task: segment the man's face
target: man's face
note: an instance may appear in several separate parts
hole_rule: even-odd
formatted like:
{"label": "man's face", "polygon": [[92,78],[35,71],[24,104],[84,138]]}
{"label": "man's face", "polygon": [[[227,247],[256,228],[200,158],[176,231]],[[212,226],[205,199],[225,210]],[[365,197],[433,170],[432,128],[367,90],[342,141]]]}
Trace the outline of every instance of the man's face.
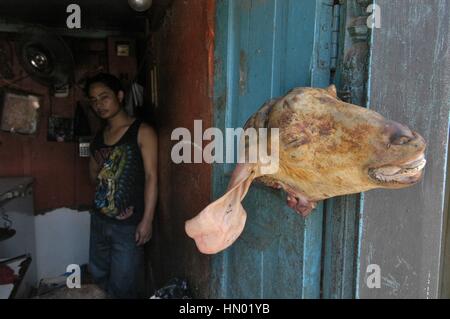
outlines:
{"label": "man's face", "polygon": [[123,99],[123,92],[121,91],[117,94],[107,86],[101,83],[95,83],[90,86],[89,93],[89,98],[91,106],[96,114],[101,118],[106,120],[116,115],[121,109],[121,103]]}

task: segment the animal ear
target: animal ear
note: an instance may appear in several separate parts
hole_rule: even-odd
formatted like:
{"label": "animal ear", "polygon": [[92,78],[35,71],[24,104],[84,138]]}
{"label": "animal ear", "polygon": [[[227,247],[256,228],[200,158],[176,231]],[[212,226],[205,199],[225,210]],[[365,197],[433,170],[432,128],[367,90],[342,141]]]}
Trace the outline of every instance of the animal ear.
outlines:
{"label": "animal ear", "polygon": [[331,84],[326,90],[329,94],[336,98],[337,98],[337,93],[336,86],[333,84]]}
{"label": "animal ear", "polygon": [[195,217],[189,220],[185,224],[185,230],[188,236],[194,239],[200,252],[207,254],[215,254],[229,247],[239,236],[243,231],[246,220],[246,213],[241,203],[241,201],[245,196],[253,180],[256,176],[256,170],[254,164],[238,164],[235,169],[232,176],[226,193],[220,198],[209,205]]}

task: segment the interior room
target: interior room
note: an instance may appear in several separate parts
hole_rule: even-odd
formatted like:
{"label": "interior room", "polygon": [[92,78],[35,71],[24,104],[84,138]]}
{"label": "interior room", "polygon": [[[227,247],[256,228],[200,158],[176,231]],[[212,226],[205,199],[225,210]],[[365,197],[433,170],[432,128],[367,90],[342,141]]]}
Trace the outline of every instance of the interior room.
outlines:
{"label": "interior room", "polygon": [[[101,125],[99,118],[95,115],[82,89],[86,78],[100,72],[108,72],[118,77],[126,90],[125,108],[129,114],[142,119],[157,130],[159,139],[159,173],[160,179],[158,204],[152,240],[145,247],[146,269],[144,283],[146,295],[151,296],[155,289],[175,277],[186,278],[186,269],[178,256],[185,256],[185,249],[194,250],[193,246],[185,247],[177,241],[184,233],[182,219],[169,219],[169,211],[178,211],[181,216],[186,205],[198,209],[210,199],[209,167],[203,164],[181,168],[170,161],[170,132],[177,126],[192,126],[192,118],[203,119],[206,124],[211,121],[208,60],[209,49],[205,44],[208,21],[206,2],[190,3],[179,1],[167,16],[167,10],[171,5],[171,0],[135,1],[95,1],[71,1],[49,0],[34,2],[21,0],[17,1],[3,1],[0,5],[0,86],[2,93],[2,128],[0,132],[0,159],[1,227],[0,257],[4,260],[26,265],[19,287],[6,286],[4,294],[20,298],[25,298],[48,295],[51,287],[59,287],[69,274],[67,267],[71,264],[79,265],[84,276],[89,257],[89,213],[92,204],[95,188],[89,181],[89,144]],[[189,189],[173,185],[183,185],[188,178],[193,181]],[[158,230],[157,224],[167,224],[166,228]],[[200,271],[196,274],[200,279],[204,273]],[[68,7],[75,2],[79,7]],[[196,20],[195,25],[186,22]]]}

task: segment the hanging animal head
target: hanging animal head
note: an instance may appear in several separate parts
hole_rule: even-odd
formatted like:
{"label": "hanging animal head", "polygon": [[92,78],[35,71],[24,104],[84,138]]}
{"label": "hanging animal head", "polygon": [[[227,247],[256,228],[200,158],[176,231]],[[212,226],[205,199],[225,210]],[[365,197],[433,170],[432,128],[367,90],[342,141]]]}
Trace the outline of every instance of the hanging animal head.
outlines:
{"label": "hanging animal head", "polygon": [[[371,110],[341,101],[337,98],[335,86],[326,89],[310,88],[297,88],[282,97],[268,102],[246,122],[245,128],[279,128],[279,133],[277,142],[266,145],[277,145],[279,158],[277,171],[267,174],[263,173],[264,164],[260,162],[238,164],[233,174],[226,194],[208,206],[197,216],[186,223],[186,233],[195,240],[199,250],[205,253],[215,253],[224,249],[233,243],[241,233],[245,224],[246,214],[240,202],[247,192],[252,181],[256,179],[268,186],[285,190],[287,194],[287,204],[305,217],[316,205],[317,201],[336,196],[361,192],[376,188],[404,188],[415,184],[421,179],[426,161],[424,155],[426,144],[422,137],[402,124],[386,119],[378,113]],[[247,148],[256,147],[247,143]],[[269,134],[269,139],[275,136]]]}

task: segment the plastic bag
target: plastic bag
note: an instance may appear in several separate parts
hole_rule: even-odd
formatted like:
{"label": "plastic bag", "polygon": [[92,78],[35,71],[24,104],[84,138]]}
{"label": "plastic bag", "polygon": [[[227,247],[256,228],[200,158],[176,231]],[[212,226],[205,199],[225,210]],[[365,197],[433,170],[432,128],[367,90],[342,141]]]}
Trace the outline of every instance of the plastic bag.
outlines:
{"label": "plastic bag", "polygon": [[173,278],[164,286],[156,291],[154,295],[149,299],[192,299],[191,294],[188,287],[187,280],[178,278]]}

